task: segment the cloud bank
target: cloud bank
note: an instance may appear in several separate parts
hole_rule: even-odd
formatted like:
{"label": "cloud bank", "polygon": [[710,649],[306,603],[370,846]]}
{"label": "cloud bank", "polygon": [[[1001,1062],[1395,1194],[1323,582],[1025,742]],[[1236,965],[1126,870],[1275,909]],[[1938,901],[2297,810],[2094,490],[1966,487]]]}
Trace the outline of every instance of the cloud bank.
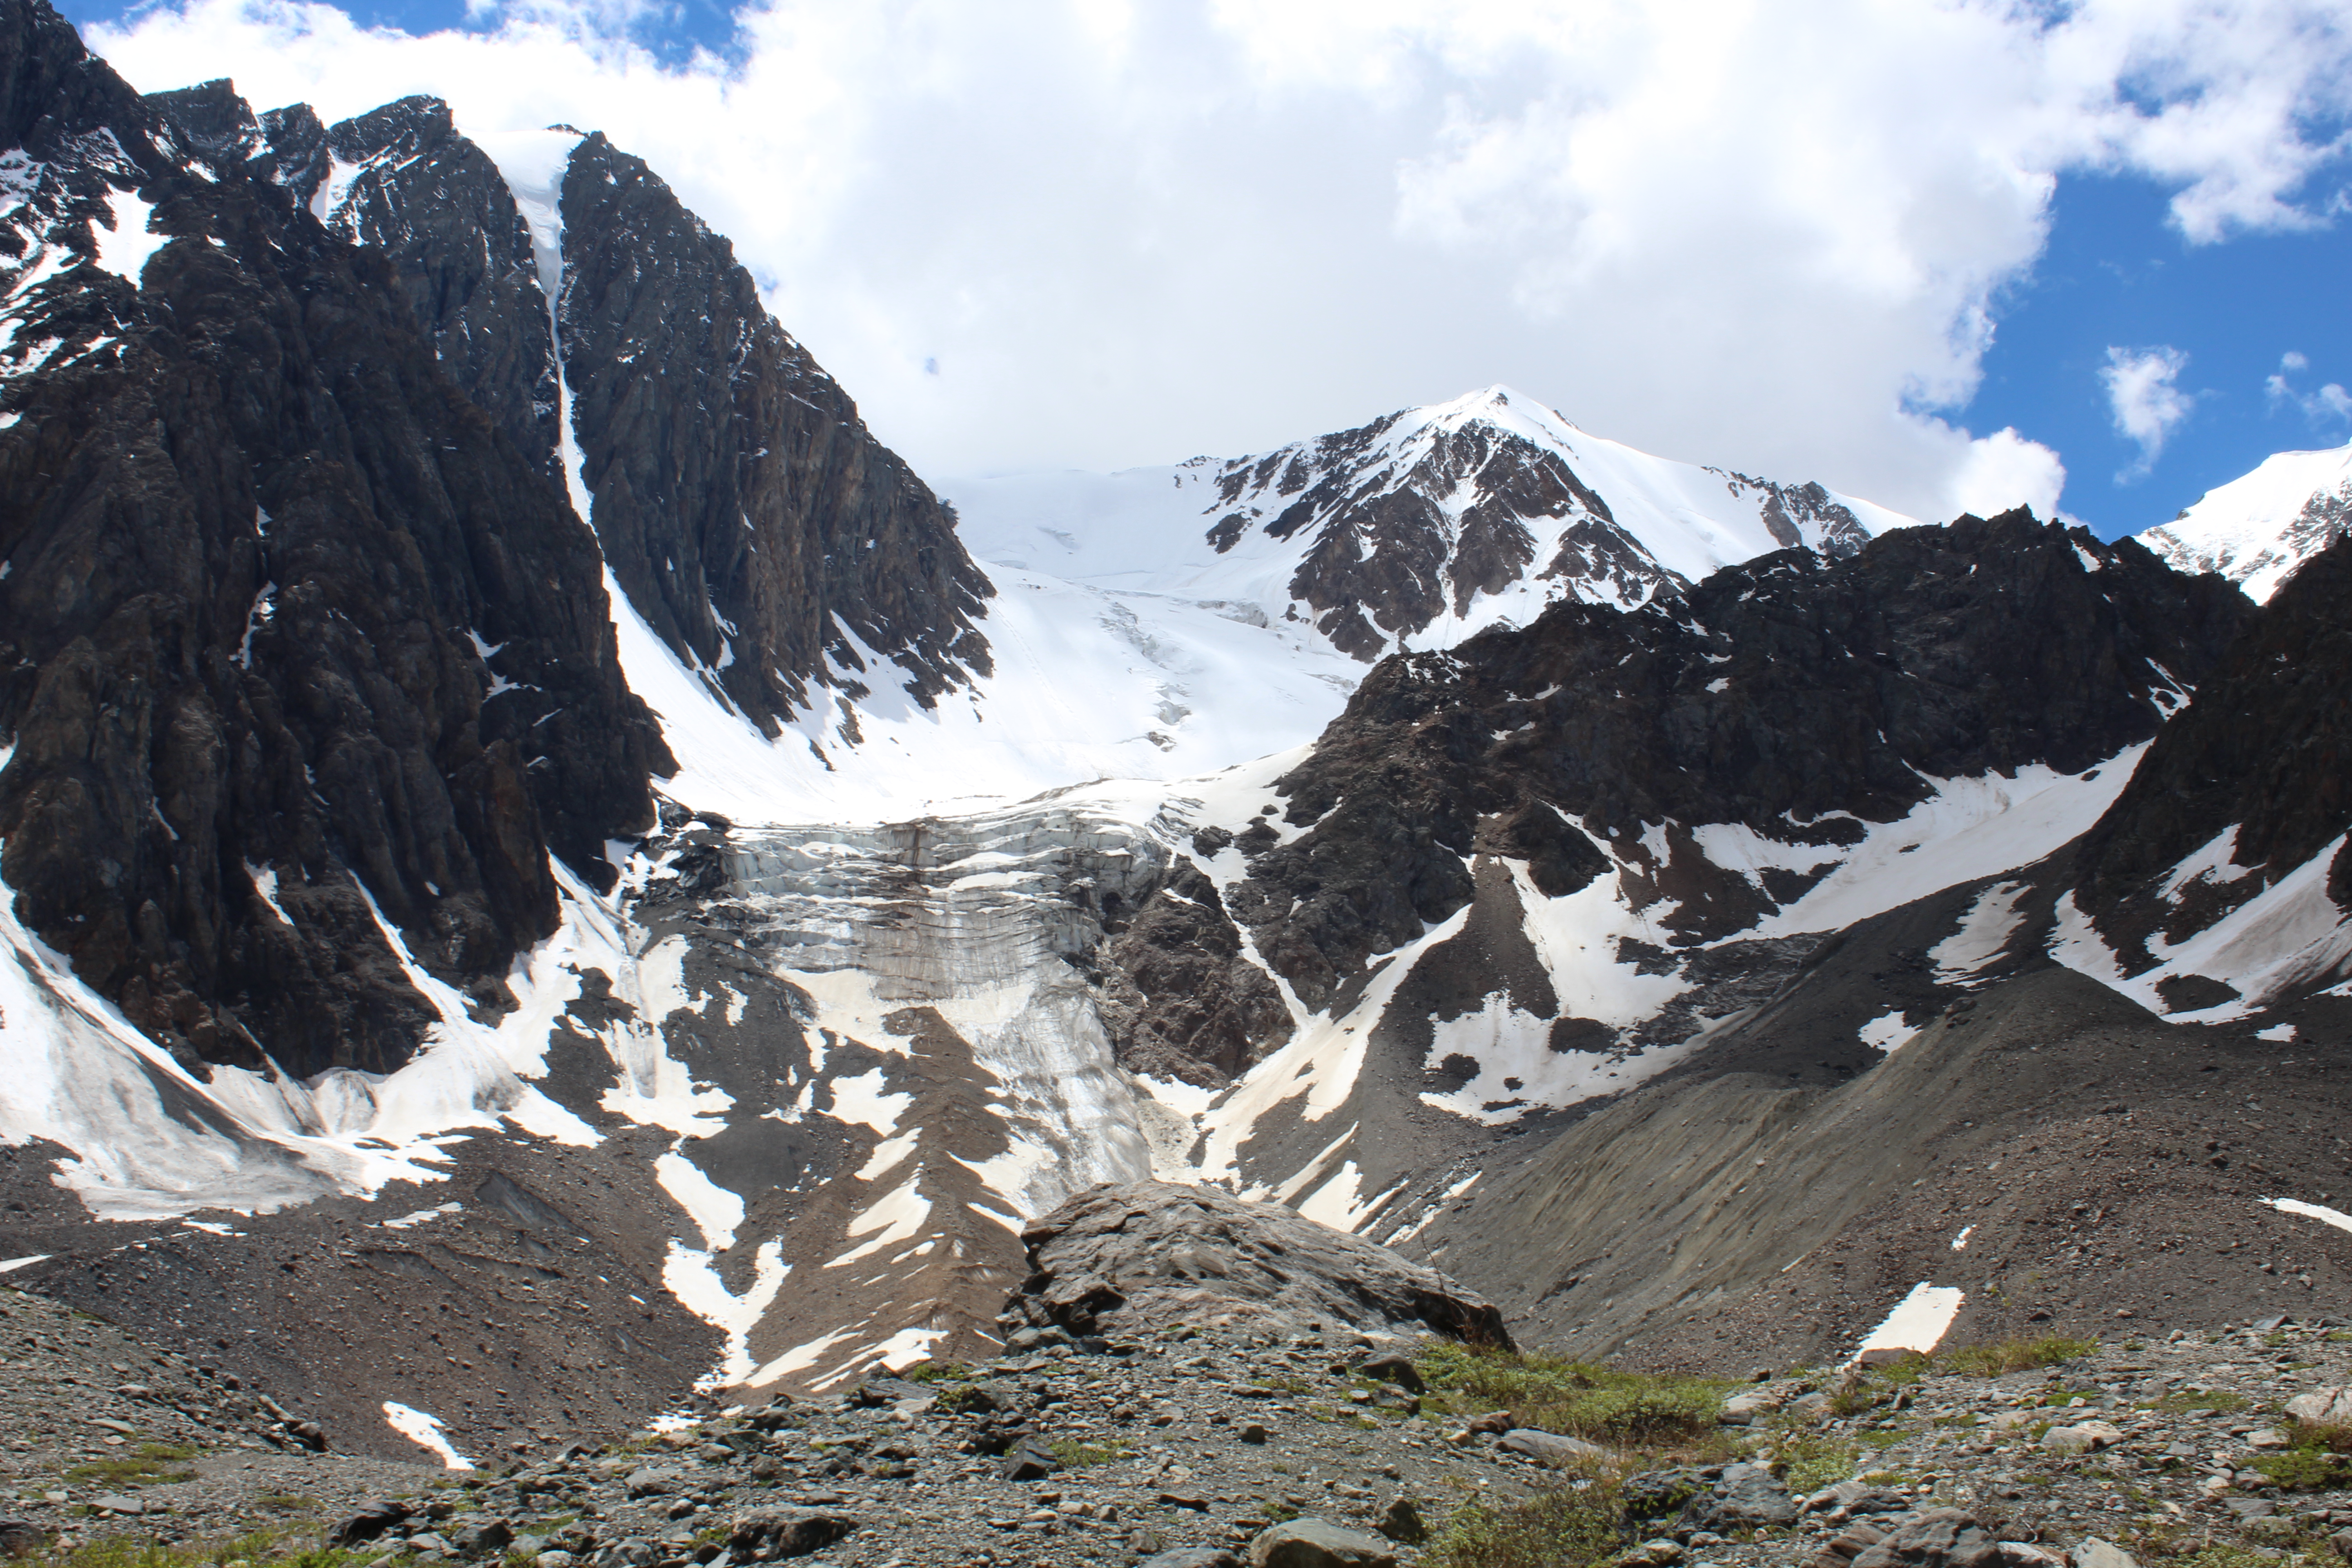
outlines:
{"label": "cloud bank", "polygon": [[2039,255],[2058,174],[2133,171],[2169,184],[2175,224],[2194,243],[2325,222],[2352,102],[2352,29],[2341,6],[2284,0],[1886,5],[1869,0],[1038,0],[776,3],[742,12],[733,50],[667,67],[629,40],[644,0],[530,0],[478,12],[493,30],[417,37],[360,27],[338,9],[278,0],[182,0],[91,39],[142,90],[228,74],[258,107],[307,99],[332,120],[410,91],[438,93],[478,132],[564,121],[601,129],[661,170],[754,270],[778,315],[854,393],[877,432],[934,478],[1060,466],[1102,468],[1250,450],[1499,381],[1543,396],[1587,428],[1664,454],[1829,484],[1926,517],[2058,499],[2059,458],[2012,431],[1971,432],[1958,425],[1991,335],[1990,300]]}

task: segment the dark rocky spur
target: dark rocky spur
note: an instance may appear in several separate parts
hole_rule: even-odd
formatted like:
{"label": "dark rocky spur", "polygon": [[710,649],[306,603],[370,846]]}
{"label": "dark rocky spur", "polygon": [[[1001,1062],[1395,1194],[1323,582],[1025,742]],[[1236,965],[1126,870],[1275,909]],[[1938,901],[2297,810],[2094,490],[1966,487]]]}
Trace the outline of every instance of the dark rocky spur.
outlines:
{"label": "dark rocky spur", "polygon": [[[0,866],[22,921],[194,1074],[217,1061],[313,1074],[334,1065],[382,1071],[407,1058],[434,1018],[377,923],[401,931],[419,964],[495,1014],[515,951],[555,928],[551,852],[597,880],[605,840],[652,826],[648,774],[670,763],[649,714],[625,687],[601,600],[596,542],[545,478],[443,374],[384,258],[331,239],[273,184],[214,173],[39,0],[0,5],[0,73],[11,85],[0,137],[41,163],[34,193],[0,221],[9,266],[71,260],[15,302],[19,341],[62,345],[7,386],[0,452],[0,726],[14,746],[0,782]],[[97,268],[93,236],[152,210],[158,244],[136,283]],[[481,647],[494,647],[507,690],[494,700]]]}

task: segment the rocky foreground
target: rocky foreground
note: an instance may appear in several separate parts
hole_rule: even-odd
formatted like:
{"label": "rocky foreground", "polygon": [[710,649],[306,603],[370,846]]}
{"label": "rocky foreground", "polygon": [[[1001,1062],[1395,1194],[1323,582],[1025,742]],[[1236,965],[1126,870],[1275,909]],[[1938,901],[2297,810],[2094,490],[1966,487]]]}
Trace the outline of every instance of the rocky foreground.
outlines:
{"label": "rocky foreground", "polygon": [[[1005,1353],[974,1364],[926,1363],[820,1398],[735,1401],[660,1423],[671,1429],[467,1470],[405,1467],[314,1451],[325,1435],[182,1352],[139,1346],[99,1321],[20,1291],[0,1301],[16,1518],[0,1533],[14,1551],[95,1567],[129,1541],[155,1546],[149,1566],[300,1559],[306,1567],[684,1568],[796,1560],[821,1568],[1147,1563],[1157,1568],[1570,1564],[1976,1568],[2116,1568],[2191,1559],[2205,1568],[2352,1558],[2352,1324],[2308,1318],[2174,1332],[2159,1342],[2015,1342],[1823,1370],[1763,1369],[1748,1383],[1643,1375],[1409,1330],[1486,1332],[1492,1309],[1432,1272],[1276,1208],[1199,1194],[1179,1208],[1149,1184],[1087,1194],[1030,1228],[1034,1274],[1008,1310]],[[1362,1279],[1320,1273],[1320,1267],[1354,1258]],[[1079,1300],[1095,1321],[1066,1327]]]}

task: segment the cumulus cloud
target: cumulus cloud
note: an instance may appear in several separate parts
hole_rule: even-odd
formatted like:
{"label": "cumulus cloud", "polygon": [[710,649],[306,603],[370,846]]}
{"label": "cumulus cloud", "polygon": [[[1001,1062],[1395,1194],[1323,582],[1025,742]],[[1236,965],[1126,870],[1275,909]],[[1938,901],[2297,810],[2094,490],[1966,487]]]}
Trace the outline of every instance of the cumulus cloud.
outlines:
{"label": "cumulus cloud", "polygon": [[2176,381],[2188,363],[2188,355],[2170,345],[2134,351],[2110,346],[2099,377],[2108,395],[2114,428],[2141,448],[2137,461],[2116,476],[2120,483],[2146,476],[2160,454],[2171,431],[2192,412],[2195,395],[2179,390]]}
{"label": "cumulus cloud", "polygon": [[2340,5],[2305,0],[2089,0],[2061,9],[1985,0],[1891,6],[1866,0],[1002,0],[994,5],[776,0],[743,11],[729,54],[666,64],[634,42],[652,0],[507,0],[491,31],[408,37],[298,0],[183,0],[142,10],[92,42],[143,89],[228,74],[261,106],[307,99],[333,119],[409,91],[438,92],[472,130],[564,122],[598,127],[661,170],[752,267],[778,315],[858,397],[875,429],[932,476],[1064,466],[1103,468],[1250,450],[1500,381],[1543,397],[1586,427],[1661,453],[1830,485],[1926,516],[2056,500],[2059,458],[2010,430],[1978,436],[1958,424],[1992,332],[1989,301],[2039,255],[2056,176],[2071,169],[2137,173],[2168,182],[2179,230],[2193,242],[2324,222],[2327,196],[2314,190],[2352,110],[2352,24]]}
{"label": "cumulus cloud", "polygon": [[2300,352],[2290,351],[2282,355],[2280,370],[2264,380],[2265,400],[2273,414],[2286,408],[2297,409],[2313,426],[2352,424],[2352,396],[2341,384],[2328,383],[2309,395],[2296,391],[2289,377],[2309,368],[2309,359]]}

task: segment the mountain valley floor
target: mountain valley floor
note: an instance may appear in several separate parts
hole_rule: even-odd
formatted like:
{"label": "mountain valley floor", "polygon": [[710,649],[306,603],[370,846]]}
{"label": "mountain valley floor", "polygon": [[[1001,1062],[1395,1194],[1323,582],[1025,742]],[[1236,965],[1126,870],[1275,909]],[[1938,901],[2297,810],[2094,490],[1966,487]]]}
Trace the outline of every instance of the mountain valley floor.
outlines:
{"label": "mountain valley floor", "polygon": [[2331,1562],[2352,1540],[2352,1324],[2307,1315],[2138,1339],[2013,1341],[1865,1369],[1757,1368],[1742,1380],[1638,1374],[1427,1339],[1404,1356],[1345,1328],[1282,1335],[1181,1325],[1108,1341],[1030,1329],[996,1360],[868,1379],[838,1397],[708,1408],[656,1434],[583,1434],[560,1453],[455,1471],[311,1451],[267,1401],[216,1372],[40,1296],[0,1294],[13,1514],[0,1540],[20,1554],[73,1565],[298,1563],[304,1568],[502,1563],[518,1568],[672,1568],[796,1559],[816,1568],[933,1565],[1303,1563],[1815,1565],[1973,1563],[1979,1568],[2106,1568],[2185,1560],[2210,1568]]}

